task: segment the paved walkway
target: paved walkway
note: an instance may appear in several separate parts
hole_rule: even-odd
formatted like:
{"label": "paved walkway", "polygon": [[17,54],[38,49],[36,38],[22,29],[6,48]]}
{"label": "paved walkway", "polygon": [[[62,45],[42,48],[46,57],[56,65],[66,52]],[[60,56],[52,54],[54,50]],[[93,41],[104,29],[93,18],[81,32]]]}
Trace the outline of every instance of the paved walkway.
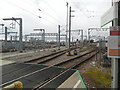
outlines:
{"label": "paved walkway", "polygon": [[12,63],[14,63],[14,61],[12,61],[4,60],[6,61],[0,60],[0,66]]}
{"label": "paved walkway", "polygon": [[58,87],[58,89],[59,90],[59,88],[73,88],[75,90],[77,88],[84,88],[82,85],[82,81],[80,80],[78,76],[78,72],[76,72],[71,76],[63,83]]}

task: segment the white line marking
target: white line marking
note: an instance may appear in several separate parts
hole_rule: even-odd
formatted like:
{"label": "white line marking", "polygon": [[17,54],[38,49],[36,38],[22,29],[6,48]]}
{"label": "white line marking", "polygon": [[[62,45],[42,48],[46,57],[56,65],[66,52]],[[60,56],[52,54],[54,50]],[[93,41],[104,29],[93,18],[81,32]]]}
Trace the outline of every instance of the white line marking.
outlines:
{"label": "white line marking", "polygon": [[81,80],[78,80],[76,84],[75,85],[72,90],[75,90],[81,82]]}
{"label": "white line marking", "polygon": [[50,68],[52,66],[48,66],[48,67],[41,69],[31,73],[25,75],[20,77],[7,82],[0,85],[1,86],[5,85],[6,84],[10,83],[17,80],[31,75],[44,70]]}
{"label": "white line marking", "polygon": [[37,90],[39,90],[39,88],[41,88],[48,84],[52,81],[54,80],[68,71],[69,71],[69,69],[61,73],[57,76],[53,78],[49,81],[44,84],[45,85],[40,86]]}

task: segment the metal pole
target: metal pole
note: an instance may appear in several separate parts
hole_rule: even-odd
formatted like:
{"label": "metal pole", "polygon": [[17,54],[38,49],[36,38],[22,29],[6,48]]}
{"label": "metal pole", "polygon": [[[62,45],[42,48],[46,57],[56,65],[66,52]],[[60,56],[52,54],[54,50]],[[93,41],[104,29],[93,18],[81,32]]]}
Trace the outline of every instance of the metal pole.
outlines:
{"label": "metal pole", "polygon": [[83,46],[83,30],[81,30],[81,34],[82,44],[82,48]]}
{"label": "metal pole", "polygon": [[58,25],[58,36],[59,34],[58,39],[58,50],[60,50],[60,25]]}
{"label": "metal pole", "polygon": [[12,34],[10,37],[10,41],[12,42]]}
{"label": "metal pole", "polygon": [[72,41],[73,43],[74,38],[72,35]]}
{"label": "metal pole", "polygon": [[5,48],[7,45],[7,27],[5,27]]}
{"label": "metal pole", "polygon": [[99,39],[99,54],[100,58],[99,58],[101,61],[101,53],[102,45],[101,47],[102,43],[102,41],[103,40]]}
{"label": "metal pole", "polygon": [[43,29],[40,30],[44,32],[42,33],[42,37],[43,45],[42,43],[43,46],[44,51],[45,49],[45,30]]}
{"label": "metal pole", "polygon": [[58,33],[56,36],[56,43],[58,47]]}
{"label": "metal pole", "polygon": [[58,38],[59,36],[57,32],[56,39],[57,48],[59,44],[58,42]]}
{"label": "metal pole", "polygon": [[[112,69],[113,73],[112,71],[113,77],[112,89],[113,88],[118,88],[118,59],[114,58],[112,58]],[[113,22],[113,26],[118,26],[118,19],[115,19]],[[112,4],[116,6],[116,9],[119,9],[118,8],[118,3],[114,3]],[[115,14],[118,14],[118,11],[119,10],[115,10],[117,11]]]}
{"label": "metal pole", "polygon": [[69,13],[69,51],[68,55],[70,55],[70,49],[71,37],[71,8],[70,6]]}
{"label": "metal pole", "polygon": [[3,28],[4,24],[0,24],[1,27],[2,25],[2,31],[3,33]]}
{"label": "metal pole", "polygon": [[3,28],[4,24],[2,26],[2,31],[3,33]]}
{"label": "metal pole", "polygon": [[5,27],[5,42],[7,42],[7,27]]}
{"label": "metal pole", "polygon": [[22,52],[22,19],[20,19],[20,25],[19,38],[19,51]]}
{"label": "metal pole", "polygon": [[91,29],[88,29],[88,37],[89,47],[90,45],[90,31],[89,30]]}
{"label": "metal pole", "polygon": [[27,42],[27,35],[25,35],[25,42]]}
{"label": "metal pole", "polygon": [[95,60],[97,63],[97,54],[98,50],[96,50],[96,60]]}
{"label": "metal pole", "polygon": [[67,41],[68,37],[67,39],[68,31],[68,1],[66,7],[67,5],[67,11],[66,24],[66,49],[68,46],[68,42],[67,44],[68,40]]}
{"label": "metal pole", "polygon": [[[67,38],[67,33],[65,36],[66,40]],[[66,44],[66,48],[67,48],[68,44],[67,42]]]}
{"label": "metal pole", "polygon": [[43,38],[44,48],[45,50],[45,30],[43,28]]}
{"label": "metal pole", "polygon": [[17,35],[13,36],[16,38],[14,38],[16,42],[17,40]]}

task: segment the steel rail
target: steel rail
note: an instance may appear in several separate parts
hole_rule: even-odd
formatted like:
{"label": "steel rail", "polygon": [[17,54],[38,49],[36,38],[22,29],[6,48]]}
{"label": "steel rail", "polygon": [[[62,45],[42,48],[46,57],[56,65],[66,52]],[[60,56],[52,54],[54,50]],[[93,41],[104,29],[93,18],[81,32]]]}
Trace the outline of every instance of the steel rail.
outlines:
{"label": "steel rail", "polygon": [[[57,75],[55,75],[54,77],[51,77],[43,82],[43,83],[40,84],[39,88],[41,85],[44,85],[45,83],[47,84],[46,82],[48,82],[48,81],[50,82],[50,81],[52,81],[53,79],[56,79],[58,77],[62,75],[66,72],[72,69],[75,69],[77,67],[77,65],[80,65],[81,63],[83,63],[94,56],[95,54],[87,59],[86,59],[83,61],[77,64],[76,64],[73,67],[67,68],[65,70],[61,72],[60,70],[59,74],[57,73]],[[14,79],[10,81],[2,84],[0,86],[4,86],[18,80],[26,77],[41,71],[40,72],[44,70],[51,68],[52,66],[50,66],[37,70],[31,73],[22,76],[18,78]],[[86,54],[83,55],[80,55],[80,56],[74,58],[74,59],[81,58],[82,56],[85,56]],[[89,53],[87,52],[87,54],[91,53],[92,51],[90,52]],[[55,65],[53,66],[57,66],[58,64]],[[35,88],[38,88],[38,87],[35,87]],[[94,52],[95,50],[93,50]],[[73,58],[72,58],[73,59]],[[69,60],[70,61],[70,60]],[[60,65],[60,64],[59,64]]]}
{"label": "steel rail", "polygon": [[[48,61],[52,59],[57,58],[57,56],[61,56],[61,55],[65,54],[68,49],[66,49],[64,50],[50,54],[37,58],[24,62],[25,63],[31,63],[39,61],[41,61],[36,64],[40,64],[40,63]],[[70,49],[72,50],[76,48],[74,48],[74,47]],[[46,58],[47,58],[47,59],[46,60]],[[42,60],[43,59],[45,60]]]}
{"label": "steel rail", "polygon": [[95,49],[93,50],[92,50],[86,53],[84,53],[80,55],[67,60],[57,64],[54,66],[57,66],[70,62],[74,60],[82,57],[86,55],[95,51],[97,50]]}
{"label": "steel rail", "polygon": [[[85,62],[89,60],[95,56],[98,52],[95,52],[95,53],[83,60],[76,64],[75,64],[71,67],[67,68],[63,71],[53,77],[50,78],[46,80],[39,85],[33,88],[35,89],[32,90],[40,90],[38,89],[43,87],[52,81],[64,74],[68,71],[72,69],[75,69]],[[87,53],[83,55],[81,55],[77,57],[76,57],[73,59],[72,57],[72,60],[76,59],[81,58],[81,57],[86,55],[95,51],[95,50],[92,51]],[[59,65],[64,63],[59,63],[61,64],[56,64]],[[70,62],[71,60],[71,59],[69,60]],[[55,66],[56,66],[56,65],[55,64]]]}

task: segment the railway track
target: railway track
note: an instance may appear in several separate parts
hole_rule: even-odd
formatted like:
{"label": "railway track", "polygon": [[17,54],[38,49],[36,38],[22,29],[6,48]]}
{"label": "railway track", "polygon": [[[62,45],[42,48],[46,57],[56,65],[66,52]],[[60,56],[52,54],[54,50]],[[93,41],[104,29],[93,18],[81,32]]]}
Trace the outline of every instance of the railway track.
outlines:
{"label": "railway track", "polygon": [[[68,63],[75,60],[78,59],[88,54],[89,55],[87,58],[85,58],[82,60],[78,62],[73,64],[65,69],[64,71],[59,72],[57,75],[54,76],[54,77],[52,77],[44,81],[44,82],[41,83],[41,84],[35,87],[34,90],[36,90],[41,88],[48,88],[52,82],[66,73],[69,71],[73,69],[77,69],[77,67],[79,67],[80,65],[94,57],[98,52],[95,51],[95,50],[91,50],[91,51],[84,54],[60,63],[61,63],[57,64],[55,66],[60,66],[64,64]],[[91,53],[92,53],[92,54]],[[91,54],[91,55],[90,55]]]}
{"label": "railway track", "polygon": [[[24,62],[25,63],[32,63],[39,64],[47,62],[60,56],[64,54],[69,50],[67,49],[57,52],[47,55],[34,59]],[[70,49],[72,50],[71,51],[75,49],[74,47]]]}
{"label": "railway track", "polygon": [[[88,54],[92,52],[95,50],[86,50],[88,51],[84,51],[81,55],[75,56],[72,57],[72,58],[65,55],[64,56],[65,53],[64,52],[59,54],[57,54],[54,56],[49,57],[44,60],[45,59],[41,60],[39,60],[35,63],[37,64],[41,64],[52,65],[56,66],[54,65],[58,66],[62,66],[60,65],[65,64],[69,62],[71,63],[73,60],[73,62],[77,60],[74,60],[81,57],[85,58],[82,56],[90,55]],[[62,67],[64,67],[63,65]],[[62,61],[62,59],[63,59],[63,60]]]}
{"label": "railway track", "polygon": [[[70,66],[64,69],[58,70],[52,70],[53,68],[52,66],[42,67],[44,68],[39,68],[38,70],[36,69],[32,72],[26,72],[26,71],[31,69],[28,67],[26,67],[17,71],[13,74],[17,74],[18,76],[16,78],[12,79],[11,79],[8,81],[6,81],[2,84],[0,86],[3,87],[10,84],[11,83],[12,83],[19,80],[22,81],[24,81],[24,79],[26,80],[25,78],[31,77],[31,78],[33,77],[34,79],[34,75],[38,73],[42,73],[41,74],[49,72],[48,77],[42,81],[41,82],[40,84],[36,84],[38,85],[34,87],[31,87],[35,90],[42,88],[46,88],[48,87],[53,83],[54,83],[55,80],[58,80],[59,82],[59,78],[64,77],[69,74],[72,74],[72,72],[69,72],[73,69],[77,69],[77,67],[78,67],[86,61],[89,60],[97,54],[95,53],[99,53],[94,50],[96,49],[92,50],[81,55],[75,57],[66,61],[56,64],[54,65],[57,66],[64,66],[64,65],[73,61],[77,61],[75,60],[81,58],[84,56],[89,55],[89,58],[88,56],[82,60],[79,61],[79,64],[78,62],[73,64]],[[25,72],[25,74],[22,74],[21,72],[21,75],[19,75],[20,73],[19,71],[23,72],[22,71],[24,70]],[[89,54],[92,53],[91,55]],[[52,72],[55,71],[54,73]],[[10,76],[13,78],[11,75]],[[51,75],[50,73],[51,71]],[[57,88],[56,86],[55,88]]]}
{"label": "railway track", "polygon": [[66,60],[63,62],[56,64],[55,66],[65,67],[68,68],[74,66],[74,64],[78,64],[80,62],[81,64],[82,61],[86,61],[88,57],[89,60],[89,56],[91,58],[97,53],[98,53],[95,48],[94,50],[92,50],[85,52],[80,55],[67,60]]}

